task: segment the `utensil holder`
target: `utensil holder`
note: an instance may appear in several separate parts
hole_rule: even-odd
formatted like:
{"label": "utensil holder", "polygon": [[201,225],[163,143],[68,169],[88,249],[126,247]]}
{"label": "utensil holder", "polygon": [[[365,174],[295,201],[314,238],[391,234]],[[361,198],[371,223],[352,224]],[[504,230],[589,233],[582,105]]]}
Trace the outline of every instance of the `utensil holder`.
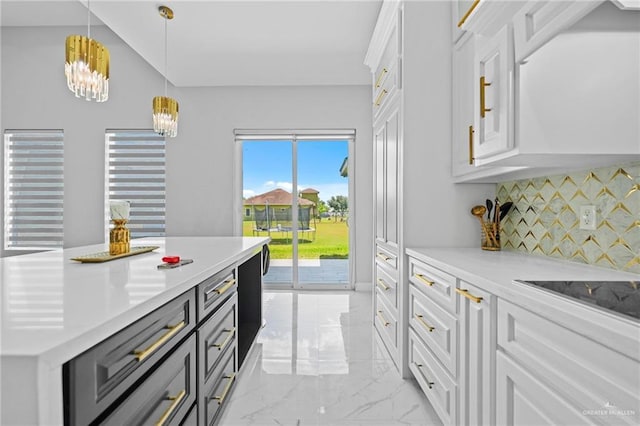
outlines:
{"label": "utensil holder", "polygon": [[481,249],[486,250],[493,251],[497,251],[501,250],[500,239],[499,225],[493,222],[484,222],[482,225],[483,228],[481,234]]}
{"label": "utensil holder", "polygon": [[110,235],[109,254],[114,255],[125,254],[130,252],[130,231],[126,226],[127,220],[123,219],[114,219],[114,228],[110,230]]}

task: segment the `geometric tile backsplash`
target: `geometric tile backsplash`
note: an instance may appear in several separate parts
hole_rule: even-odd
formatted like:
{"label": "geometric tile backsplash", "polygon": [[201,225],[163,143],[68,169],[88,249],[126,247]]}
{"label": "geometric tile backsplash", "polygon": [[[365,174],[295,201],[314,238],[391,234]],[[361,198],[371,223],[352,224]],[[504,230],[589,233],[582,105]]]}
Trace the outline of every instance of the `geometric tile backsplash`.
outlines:
{"label": "geometric tile backsplash", "polygon": [[[640,161],[613,167],[600,168],[560,175],[499,183],[497,187],[497,195],[501,205],[510,200],[515,205],[501,223],[501,243],[504,250],[524,251],[530,254],[548,256],[631,272],[640,273]],[[596,209],[596,230],[582,230],[579,226],[580,206],[594,205]]]}

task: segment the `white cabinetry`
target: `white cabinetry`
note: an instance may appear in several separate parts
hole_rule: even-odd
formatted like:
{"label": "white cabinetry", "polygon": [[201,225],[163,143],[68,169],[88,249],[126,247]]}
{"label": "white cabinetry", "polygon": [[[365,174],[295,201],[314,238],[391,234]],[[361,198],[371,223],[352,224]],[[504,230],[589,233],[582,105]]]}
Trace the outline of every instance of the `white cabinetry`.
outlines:
{"label": "white cabinetry", "polygon": [[410,283],[409,287],[410,309],[409,332],[409,367],[427,397],[442,420],[444,424],[485,425],[495,424],[495,401],[496,300],[495,295],[409,255]]}
{"label": "white cabinetry", "polygon": [[375,63],[372,67],[372,109],[374,120],[374,156],[375,160],[374,193],[374,221],[375,225],[374,276],[376,288],[374,294],[374,325],[396,365],[401,366],[401,348],[402,334],[397,331],[401,313],[398,299],[403,287],[398,285],[399,281],[399,208],[401,201],[399,189],[399,165],[402,142],[401,125],[402,121],[401,88],[400,80],[402,76],[400,70],[402,59],[400,23],[401,23],[401,9],[386,6],[383,13],[386,13],[386,27],[377,33],[379,37],[371,42],[378,46]]}
{"label": "white cabinetry", "polygon": [[474,153],[477,164],[481,164],[482,160],[508,150],[513,147],[513,124],[513,93],[512,89],[513,81],[513,48],[510,26],[505,26],[494,36],[488,39],[479,37],[475,55],[474,68],[475,84],[479,85],[475,93],[475,127],[477,131]]}
{"label": "white cabinetry", "polygon": [[467,425],[491,425],[496,424],[494,404],[495,398],[496,310],[496,297],[490,293],[461,279],[457,290],[459,301],[460,345],[460,373],[459,378],[460,400],[460,423]]}
{"label": "white cabinetry", "polygon": [[[541,419],[546,424],[614,424],[631,425],[640,422],[638,394],[640,387],[640,368],[637,358],[638,342],[625,354],[601,344],[610,332],[602,325],[606,322],[601,318],[601,324],[589,328],[588,335],[583,335],[550,319],[551,313],[546,313],[544,317],[500,298],[498,302],[498,344],[500,349],[497,371],[497,424],[540,424]],[[591,317],[574,315],[568,323],[590,323]],[[525,297],[518,301],[526,305],[529,300]]]}
{"label": "white cabinetry", "polygon": [[[629,162],[640,157],[640,128],[637,118],[640,114],[640,21],[638,13],[621,10],[609,1],[558,1],[548,2],[536,0],[497,9],[502,2],[480,1],[461,27],[466,33],[454,30],[457,40],[453,48],[454,106],[452,153],[453,159],[452,173],[457,182],[483,182],[514,179]],[[469,122],[468,62],[474,50],[473,103],[473,132]],[[473,137],[472,152],[467,146]],[[454,4],[452,14],[458,13]]]}

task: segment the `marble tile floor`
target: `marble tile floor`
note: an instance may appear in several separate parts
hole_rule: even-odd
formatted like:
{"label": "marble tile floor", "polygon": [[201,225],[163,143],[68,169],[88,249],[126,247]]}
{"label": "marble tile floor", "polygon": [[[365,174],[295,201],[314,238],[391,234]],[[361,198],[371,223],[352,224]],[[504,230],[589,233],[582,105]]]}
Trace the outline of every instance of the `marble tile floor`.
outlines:
{"label": "marble tile floor", "polygon": [[266,325],[262,330],[239,375],[228,405],[222,414],[219,424],[224,426],[265,425],[338,425],[351,426],[438,425],[442,424],[414,380],[402,380],[371,326],[371,293],[348,291],[264,291],[263,314]]}

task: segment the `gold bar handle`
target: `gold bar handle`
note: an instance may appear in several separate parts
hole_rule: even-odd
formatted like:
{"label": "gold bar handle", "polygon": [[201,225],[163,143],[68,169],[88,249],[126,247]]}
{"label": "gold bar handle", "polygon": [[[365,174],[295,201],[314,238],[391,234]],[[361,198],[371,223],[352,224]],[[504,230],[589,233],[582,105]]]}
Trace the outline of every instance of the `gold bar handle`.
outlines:
{"label": "gold bar handle", "polygon": [[214,399],[218,401],[218,405],[222,405],[228,393],[235,378],[235,374],[230,374],[232,375],[225,375],[224,378],[229,380],[225,386],[223,391],[221,395],[219,396],[215,396],[211,399]]}
{"label": "gold bar handle", "polygon": [[387,285],[386,284],[383,279],[378,278],[377,281],[378,285],[385,291],[389,290],[390,287]]}
{"label": "gold bar handle", "polygon": [[385,262],[393,258],[390,257],[385,255],[386,254],[381,253],[377,253],[377,257],[385,261]]}
{"label": "gold bar handle", "polygon": [[482,297],[473,296],[473,295],[469,293],[467,289],[463,289],[457,288],[454,290],[459,294],[463,296],[476,303],[480,303],[483,299]]}
{"label": "gold bar handle", "polygon": [[386,320],[382,314],[383,312],[382,310],[378,310],[377,313],[377,315],[378,317],[385,327],[387,327],[390,323],[390,322]]}
{"label": "gold bar handle", "polygon": [[429,332],[433,332],[435,329],[435,327],[433,327],[427,324],[424,320],[423,316],[418,314],[416,314],[415,317]]}
{"label": "gold bar handle", "polygon": [[383,78],[387,73],[388,72],[387,68],[383,68],[380,75],[379,76],[376,81],[375,86],[376,88],[380,87]]}
{"label": "gold bar handle", "polygon": [[424,283],[429,286],[433,286],[434,285],[434,281],[429,280],[422,274],[417,273],[413,276],[416,277],[416,278]]}
{"label": "gold bar handle", "polygon": [[181,321],[181,322],[175,325],[170,327],[165,327],[169,330],[163,335],[155,342],[145,349],[143,350],[137,350],[133,352],[139,362],[143,361],[143,360],[149,356],[154,352],[161,346],[169,340],[181,330],[186,325],[185,321]]}
{"label": "gold bar handle", "polygon": [[155,424],[157,426],[163,426],[173,413],[179,405],[184,397],[186,396],[186,390],[182,389],[175,397],[169,397],[167,398],[173,402],[171,404]]}
{"label": "gold bar handle", "polygon": [[480,77],[480,114],[482,118],[485,118],[486,112],[488,112],[493,111],[489,108],[486,108],[485,103],[485,87],[489,86],[492,84],[485,81],[485,76],[481,76],[483,77]]}
{"label": "gold bar handle", "polygon": [[459,27],[461,27],[465,22],[470,15],[474,10],[478,4],[479,4],[480,0],[475,0],[474,2],[467,11],[464,15],[460,20],[457,25]]}
{"label": "gold bar handle", "polygon": [[214,290],[218,295],[220,295],[224,293],[236,283],[236,280],[234,279],[229,279],[231,280],[227,280],[224,285]]}
{"label": "gold bar handle", "polygon": [[375,106],[380,106],[382,100],[387,93],[388,93],[386,89],[383,89],[376,99],[375,102]]}
{"label": "gold bar handle", "polygon": [[468,130],[469,132],[469,165],[473,165],[474,163],[474,147],[473,142],[474,130],[472,125],[470,125]]}
{"label": "gold bar handle", "polygon": [[230,328],[232,329],[224,329],[223,332],[229,333],[225,340],[221,343],[220,344],[216,343],[215,344],[211,344],[210,347],[214,347],[218,348],[219,351],[222,351],[227,345],[233,337],[235,335],[235,331],[236,331],[235,327]]}
{"label": "gold bar handle", "polygon": [[[427,381],[427,385],[429,389],[432,389],[434,382],[429,381],[426,377],[425,378]],[[422,368],[423,365],[419,363],[415,362],[414,363],[418,368]]]}

